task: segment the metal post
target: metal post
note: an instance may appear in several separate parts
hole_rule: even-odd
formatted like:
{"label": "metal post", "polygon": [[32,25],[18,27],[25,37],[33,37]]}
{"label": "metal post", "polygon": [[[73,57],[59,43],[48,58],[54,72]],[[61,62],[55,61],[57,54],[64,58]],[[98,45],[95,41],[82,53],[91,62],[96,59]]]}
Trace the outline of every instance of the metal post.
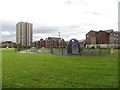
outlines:
{"label": "metal post", "polygon": [[[58,32],[58,37],[59,37],[58,42],[59,42],[59,51],[60,51],[60,42],[61,42],[61,38],[60,38],[60,32]],[[60,39],[60,40],[59,40]]]}
{"label": "metal post", "polygon": [[51,54],[53,54],[53,43],[51,38],[50,42],[51,40]]}
{"label": "metal post", "polygon": [[27,52],[27,44],[25,48],[26,48],[26,54]]}
{"label": "metal post", "polygon": [[62,54],[63,56],[63,41],[61,37],[61,42]]}
{"label": "metal post", "polygon": [[101,55],[101,51],[100,46],[99,44],[99,55]]}

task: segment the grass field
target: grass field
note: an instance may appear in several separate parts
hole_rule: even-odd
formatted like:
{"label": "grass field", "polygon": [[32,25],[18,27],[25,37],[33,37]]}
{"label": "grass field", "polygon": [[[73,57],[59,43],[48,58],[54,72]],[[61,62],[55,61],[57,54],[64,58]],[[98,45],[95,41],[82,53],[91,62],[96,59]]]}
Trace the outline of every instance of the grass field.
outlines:
{"label": "grass field", "polygon": [[116,49],[114,55],[102,56],[60,56],[48,54],[26,54],[18,53],[14,52],[14,49],[3,49],[2,52],[2,87],[5,88],[109,88],[107,87],[112,88],[118,87],[118,57]]}

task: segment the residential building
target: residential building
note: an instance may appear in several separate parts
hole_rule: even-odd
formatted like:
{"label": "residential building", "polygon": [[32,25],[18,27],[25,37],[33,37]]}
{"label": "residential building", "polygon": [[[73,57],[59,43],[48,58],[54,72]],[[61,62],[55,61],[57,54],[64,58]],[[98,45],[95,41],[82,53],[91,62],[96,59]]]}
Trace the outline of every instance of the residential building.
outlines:
{"label": "residential building", "polygon": [[112,33],[111,34],[110,40],[111,38],[110,42],[111,40],[110,44],[120,44],[120,31],[116,31]]}
{"label": "residential building", "polygon": [[110,37],[110,33],[112,32],[109,33],[105,31],[99,30],[101,31],[97,32],[96,40],[96,44],[109,44],[111,42]]}
{"label": "residential building", "polygon": [[96,40],[97,32],[92,30],[90,31],[86,34],[86,44],[88,45],[92,44],[96,44]]}
{"label": "residential building", "polygon": [[34,41],[32,44],[33,47],[42,48],[40,47],[45,47],[45,40],[41,39],[39,40],[41,41]]}
{"label": "residential building", "polygon": [[0,47],[5,48],[15,48],[16,47],[16,43],[15,43],[11,41],[5,41],[1,43]]}
{"label": "residential building", "polygon": [[81,39],[83,40],[79,40],[80,44],[80,47],[84,47],[86,43],[85,42],[86,39]]}
{"label": "residential building", "polygon": [[32,33],[33,25],[31,23],[25,22],[18,22],[16,25],[16,44],[21,44],[23,46],[31,46],[32,44],[32,35],[33,37]]}
{"label": "residential building", "polygon": [[120,32],[116,31],[113,31],[113,29],[109,29],[111,30],[107,30],[93,31],[94,30],[89,31],[86,35],[86,45],[89,46],[93,46],[98,47],[96,46],[109,47],[118,47],[118,46],[120,43],[119,39],[120,37]]}
{"label": "residential building", "polygon": [[64,40],[65,39],[54,37],[49,37],[45,39],[46,40],[41,39],[38,41],[34,41],[32,44],[33,47],[42,48],[40,47],[52,48],[65,47],[65,43],[66,44]]}
{"label": "residential building", "polygon": [[49,37],[45,39],[45,47],[50,48],[50,47],[57,48],[61,45],[60,44],[61,38]]}

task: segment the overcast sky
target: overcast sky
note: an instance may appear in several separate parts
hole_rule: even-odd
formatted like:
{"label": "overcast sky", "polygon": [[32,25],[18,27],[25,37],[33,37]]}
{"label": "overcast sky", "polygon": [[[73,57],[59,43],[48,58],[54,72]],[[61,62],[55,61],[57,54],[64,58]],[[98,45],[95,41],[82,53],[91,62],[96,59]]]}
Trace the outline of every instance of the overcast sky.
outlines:
{"label": "overcast sky", "polygon": [[71,40],[69,39],[75,38],[79,40],[84,39],[85,39],[85,34],[91,30],[96,30],[96,31],[100,30],[104,30],[113,29],[116,31],[118,30],[118,1],[120,0],[2,0],[0,3],[0,9],[1,13],[0,17],[1,17],[0,23],[1,29],[0,33],[2,33],[2,41],[9,40],[16,41],[16,23],[20,22],[19,21],[28,22],[33,24],[33,41],[38,40],[41,38],[46,38],[50,36],[57,37],[58,37],[58,32],[60,32],[62,37],[66,40]]}

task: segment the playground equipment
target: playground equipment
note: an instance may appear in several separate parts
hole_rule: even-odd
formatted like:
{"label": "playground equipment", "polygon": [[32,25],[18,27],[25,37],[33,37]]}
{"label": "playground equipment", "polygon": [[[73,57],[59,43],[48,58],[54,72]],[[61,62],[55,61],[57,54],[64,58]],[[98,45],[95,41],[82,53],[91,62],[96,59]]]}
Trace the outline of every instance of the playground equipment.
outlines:
{"label": "playground equipment", "polygon": [[77,45],[78,50],[78,54],[81,55],[81,53],[80,42],[76,39],[72,39],[68,42],[67,47],[67,54],[73,54],[72,49],[73,45]]}

